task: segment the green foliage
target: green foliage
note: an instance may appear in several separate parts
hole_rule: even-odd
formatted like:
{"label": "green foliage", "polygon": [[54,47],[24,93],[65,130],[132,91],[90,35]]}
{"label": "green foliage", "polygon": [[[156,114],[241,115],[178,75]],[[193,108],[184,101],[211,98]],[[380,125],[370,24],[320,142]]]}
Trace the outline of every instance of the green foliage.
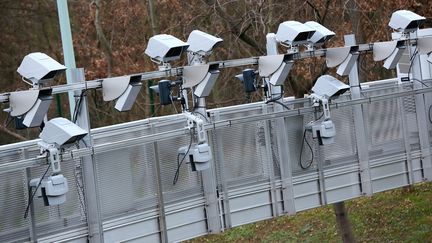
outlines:
{"label": "green foliage", "polygon": [[[365,197],[353,200],[347,202],[347,207],[354,234],[358,242],[432,242],[432,183],[424,183],[412,187],[399,189],[377,194],[371,197]],[[189,242],[263,242],[268,243],[279,242],[283,243],[298,242],[341,242],[341,238],[338,233],[333,210],[331,206],[323,207],[302,212],[294,216],[283,216],[273,219],[234,228],[222,234],[216,235],[211,235],[195,239]]]}

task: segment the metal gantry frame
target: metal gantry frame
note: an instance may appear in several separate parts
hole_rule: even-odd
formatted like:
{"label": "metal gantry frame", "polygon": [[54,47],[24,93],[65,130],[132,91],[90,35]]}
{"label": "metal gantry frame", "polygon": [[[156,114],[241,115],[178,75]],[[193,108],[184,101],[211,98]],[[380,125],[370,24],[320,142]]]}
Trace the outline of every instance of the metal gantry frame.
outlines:
{"label": "metal gantry frame", "polygon": [[[28,229],[30,241],[57,241],[96,242],[126,240],[158,240],[162,242],[176,241],[211,233],[218,233],[227,228],[284,214],[294,214],[299,211],[363,195],[371,195],[376,192],[431,179],[432,173],[431,143],[429,133],[431,125],[427,123],[426,101],[431,97],[432,87],[424,85],[431,82],[431,73],[423,70],[426,64],[420,55],[414,56],[412,46],[417,44],[417,37],[404,40],[413,59],[412,74],[416,82],[401,83],[399,78],[360,84],[356,62],[349,74],[351,93],[329,103],[331,109],[352,108],[354,134],[343,134],[354,137],[357,152],[355,162],[329,167],[324,164],[331,161],[319,146],[314,146],[318,159],[316,168],[300,173],[294,169],[297,161],[288,144],[297,138],[287,136],[292,131],[303,130],[305,116],[317,116],[315,107],[311,106],[308,98],[291,100],[280,98],[280,102],[292,105],[292,109],[286,110],[282,104],[268,104],[261,102],[246,105],[209,110],[201,108],[200,112],[210,114],[211,120],[205,123],[206,139],[215,148],[211,169],[200,172],[202,195],[174,203],[164,200],[168,193],[164,188],[162,163],[159,154],[175,149],[161,146],[161,142],[189,135],[189,128],[185,126],[173,129],[157,129],[168,124],[182,124],[189,118],[184,114],[155,118],[96,129],[83,139],[82,147],[62,152],[62,160],[82,159],[86,215],[86,230],[78,226],[65,232],[45,231],[36,221],[35,208],[31,205]],[[104,218],[99,195],[101,191],[98,185],[96,158],[108,152],[137,147],[151,143],[154,154],[154,169],[156,184],[155,207],[137,212],[126,212],[110,219]],[[251,182],[248,174],[235,180],[227,179],[224,175],[230,164],[241,162],[225,160],[225,153],[232,153],[242,157],[241,151],[233,151],[224,144],[228,142],[221,131],[248,125],[259,127],[263,125],[264,137],[260,141],[267,157],[263,162],[266,169],[264,181]],[[404,146],[398,155],[383,153],[379,159],[371,160],[368,143],[370,131],[364,111],[371,104],[389,100],[398,102]],[[63,43],[66,63],[70,68],[67,74],[69,84],[52,86],[52,94],[69,93],[81,94],[87,90],[102,88],[103,79],[85,81],[83,69],[75,69],[69,23],[64,21],[67,16],[66,1],[58,0]],[[0,153],[18,153],[21,157],[14,159],[5,155],[6,161],[0,162],[0,173],[5,174],[25,170],[25,182],[32,176],[30,170],[45,163],[45,157],[37,156],[31,157],[28,151],[35,147],[37,140],[22,143],[0,146]],[[414,96],[419,150],[412,149],[411,132],[401,99]],[[184,67],[175,67],[163,70],[136,74],[143,80],[182,76]],[[219,69],[258,65],[260,56],[240,59],[211,62],[218,65]],[[130,133],[132,128],[138,131],[150,130],[144,135],[130,135],[126,138],[108,142],[95,142],[96,135],[107,133],[112,136]],[[293,54],[293,60],[326,56],[327,49],[309,50]],[[90,123],[85,95],[77,123],[90,132]],[[373,51],[373,44],[363,44],[357,45],[353,36],[345,36],[347,46],[355,46],[358,53],[367,53]],[[278,55],[274,35],[267,35],[267,55]],[[391,166],[401,161],[405,167],[397,172],[385,173],[380,167]],[[231,119],[228,114],[241,111],[247,113],[253,107],[261,112]],[[367,95],[368,92],[398,88],[398,91],[377,95]],[[158,228],[152,233],[136,233],[137,227]],[[407,182],[394,185],[394,179],[407,174]],[[2,93],[0,97],[0,103],[8,103],[10,93]],[[271,87],[272,97],[276,97],[281,91],[280,87]],[[9,239],[9,232],[4,233],[0,226],[0,239]],[[272,153],[276,146],[279,169],[275,167],[276,159]],[[199,107],[205,107],[205,98],[198,98]],[[343,184],[334,187],[334,178]],[[179,188],[178,196],[187,191]],[[70,96],[71,110],[75,102]],[[44,232],[42,236],[38,236],[38,231]],[[106,161],[114,164],[118,161]],[[233,181],[241,182],[238,186]],[[139,124],[139,128],[132,127]]]}

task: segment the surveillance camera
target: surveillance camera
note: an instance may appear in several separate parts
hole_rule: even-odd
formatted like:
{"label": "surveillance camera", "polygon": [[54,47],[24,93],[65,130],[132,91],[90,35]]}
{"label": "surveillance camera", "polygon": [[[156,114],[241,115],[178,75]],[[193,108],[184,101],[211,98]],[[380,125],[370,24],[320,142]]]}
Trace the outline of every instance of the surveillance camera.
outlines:
{"label": "surveillance camera", "polygon": [[389,23],[389,27],[399,32],[406,33],[412,32],[416,31],[419,27],[425,20],[426,18],[415,13],[407,10],[399,10],[394,12],[393,13]]}
{"label": "surveillance camera", "polygon": [[184,42],[177,38],[171,35],[163,34],[159,34],[161,35],[156,35],[150,38],[146,49],[144,53],[154,60],[163,63],[178,60],[183,52],[189,47],[189,44]]}
{"label": "surveillance camera", "polygon": [[281,23],[278,28],[276,35],[276,39],[280,42],[281,42],[287,45],[293,46],[302,44],[306,44],[315,32],[315,30],[308,26],[297,21],[287,21],[282,23]]}
{"label": "surveillance camera", "polygon": [[65,145],[71,144],[87,135],[88,132],[84,130],[77,125],[70,121],[64,118],[60,117],[58,118],[54,118],[47,122],[46,122],[45,126],[39,136],[45,144],[54,144],[58,147],[67,146]]}
{"label": "surveillance camera", "polygon": [[314,21],[309,21],[303,24],[316,31],[315,32],[310,38],[309,41],[315,45],[318,46],[322,45],[327,41],[336,35],[335,34],[335,33],[324,26]]}
{"label": "surveillance camera", "polygon": [[22,121],[22,124],[29,128],[32,127],[37,127],[41,125],[49,109],[51,103],[53,99],[51,95],[53,89],[31,89],[31,90],[12,92],[9,97],[10,109],[10,113],[9,114],[13,117],[21,117]]}
{"label": "surveillance camera", "polygon": [[347,85],[335,78],[329,75],[323,75],[318,78],[315,84],[312,89],[313,93],[317,95],[322,97],[326,97],[328,99],[332,99],[336,98],[340,95],[349,90],[350,86]]}
{"label": "surveillance camera", "polygon": [[18,73],[24,78],[31,81],[35,85],[42,84],[53,79],[56,75],[64,71],[66,68],[65,66],[59,63],[47,55],[39,52],[34,52],[36,53],[31,53],[25,56],[23,60],[17,70]]}
{"label": "surveillance camera", "polygon": [[209,55],[216,46],[223,42],[223,39],[214,36],[206,33],[199,30],[195,30],[190,33],[187,42],[189,44],[189,48],[186,50],[189,52],[196,53],[202,55]]}
{"label": "surveillance camera", "polygon": [[104,101],[109,101],[117,99],[115,107],[118,111],[127,111],[131,109],[137,97],[142,86],[141,79],[141,75],[135,75],[133,76],[123,76],[111,78],[104,79],[102,82],[103,98]]}

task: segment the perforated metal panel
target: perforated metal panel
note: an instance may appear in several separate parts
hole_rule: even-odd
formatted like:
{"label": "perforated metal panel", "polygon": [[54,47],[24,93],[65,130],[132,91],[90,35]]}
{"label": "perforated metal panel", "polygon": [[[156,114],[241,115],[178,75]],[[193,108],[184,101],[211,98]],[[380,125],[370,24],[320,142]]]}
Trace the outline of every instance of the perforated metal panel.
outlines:
{"label": "perforated metal panel", "polygon": [[156,193],[154,175],[154,152],[152,146],[147,145],[136,146],[125,149],[111,151],[95,156],[97,173],[98,185],[103,218],[107,218],[155,206],[155,195]]}
{"label": "perforated metal panel", "polygon": [[[190,165],[185,163],[181,166],[178,182],[174,185],[173,180],[177,167],[178,148],[190,145],[190,136],[185,128],[186,120],[182,115],[176,115],[122,124],[93,130],[95,170],[106,241],[160,241],[165,229],[160,223],[167,219],[166,233],[170,242],[180,240],[208,233],[210,220],[220,220],[224,228],[278,216],[293,204],[295,212],[322,205],[361,196],[363,183],[357,153],[357,142],[351,105],[331,108],[331,117],[336,127],[335,144],[319,146],[307,131],[306,138],[314,149],[314,163],[308,170],[301,169],[298,164],[305,124],[320,116],[319,109],[303,111],[277,118],[271,114],[273,107],[260,103],[211,110],[218,115],[218,121],[225,122],[223,126],[208,128],[217,178],[217,194],[212,202],[202,187],[205,173],[192,171]],[[362,104],[370,155],[368,163],[374,192],[407,185],[409,176],[408,164],[412,162],[414,181],[424,180],[423,166],[420,162],[419,135],[415,102],[412,96],[398,98],[387,98],[381,101],[367,100]],[[27,180],[25,168],[30,168],[31,178],[40,177],[48,165],[37,165],[22,161],[24,155],[32,159],[39,154],[35,141],[0,147],[0,210],[2,216],[0,220],[0,242],[28,240],[30,223],[22,218],[27,202]],[[45,241],[84,239],[87,233],[84,200],[87,195],[83,192],[82,164],[79,157],[62,161],[62,172],[68,180],[70,190],[65,205],[45,207],[40,199],[35,199],[36,229],[39,238],[49,236]],[[373,97],[410,89],[409,85],[399,86],[392,81],[384,85],[370,88],[363,95]],[[128,144],[120,148],[97,150],[116,142],[128,141],[151,134],[156,140]],[[164,205],[159,205],[156,169],[155,143],[157,143],[160,169],[160,176]],[[291,106],[309,106],[308,99],[285,103]],[[312,154],[305,143],[303,149],[303,159],[308,160]],[[209,217],[209,203],[216,204],[215,215]],[[334,102],[341,102],[348,99],[344,96]],[[13,165],[18,161],[26,166]],[[280,134],[282,126],[287,134]],[[285,135],[286,139],[280,139],[279,135]],[[285,177],[281,180],[281,168]],[[248,118],[240,123],[237,119]]]}

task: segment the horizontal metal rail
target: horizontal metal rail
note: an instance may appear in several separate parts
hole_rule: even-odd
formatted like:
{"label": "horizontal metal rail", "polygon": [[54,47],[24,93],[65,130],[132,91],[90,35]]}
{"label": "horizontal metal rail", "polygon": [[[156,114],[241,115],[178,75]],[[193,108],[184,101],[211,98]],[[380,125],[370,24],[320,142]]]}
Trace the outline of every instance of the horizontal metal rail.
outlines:
{"label": "horizontal metal rail", "polygon": [[[83,82],[78,82],[76,83],[59,85],[50,87],[52,90],[52,94],[56,94],[65,93],[69,91],[74,91],[92,89],[98,89],[102,87],[102,83],[103,79],[96,79]],[[183,67],[175,67],[164,70],[133,74],[128,76],[141,76],[141,80],[143,81],[156,79],[170,77],[181,76],[183,72]],[[248,58],[236,59],[230,60],[210,62],[209,64],[218,64],[220,69],[238,67],[252,65],[258,65],[259,57],[250,57]],[[326,49],[318,49],[320,50],[315,50],[300,52],[293,55],[293,60],[299,60],[314,57],[321,57],[326,55]],[[359,46],[359,52],[368,52],[372,50],[373,46],[372,44],[363,44]],[[10,92],[0,94],[0,103],[7,103],[9,99]]]}

